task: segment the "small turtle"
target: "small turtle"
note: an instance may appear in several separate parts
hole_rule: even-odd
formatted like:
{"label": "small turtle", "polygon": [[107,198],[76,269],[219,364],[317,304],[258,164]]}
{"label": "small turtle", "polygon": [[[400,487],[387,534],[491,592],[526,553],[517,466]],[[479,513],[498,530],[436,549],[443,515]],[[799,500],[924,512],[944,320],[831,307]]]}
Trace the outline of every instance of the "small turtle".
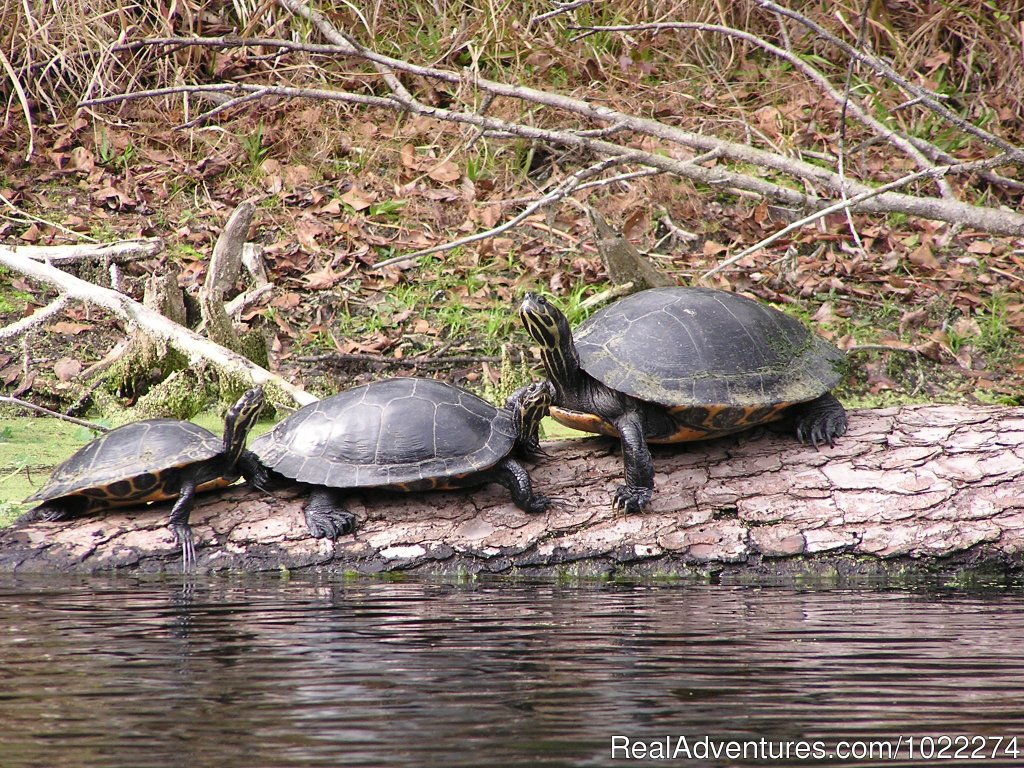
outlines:
{"label": "small turtle", "polygon": [[650,501],[653,491],[653,467],[647,443],[671,443],[715,437],[784,418],[793,419],[800,441],[829,445],[848,428],[844,407],[829,393],[842,379],[845,357],[840,350],[783,313],[740,295],[704,288],[667,287],[641,291],[602,309],[572,333],[564,314],[542,297],[527,293],[519,312],[528,333],[538,344],[552,391],[551,415],[566,426],[621,438],[626,483],[615,490],[613,506],[638,512]]}
{"label": "small turtle", "polygon": [[310,496],[304,510],[308,527],[314,537],[331,537],[354,530],[356,518],[340,504],[346,489],[375,488],[409,491],[459,488],[492,482],[508,487],[517,506],[528,512],[543,512],[552,500],[533,493],[528,472],[509,454],[537,452],[539,424],[550,402],[546,386],[538,384],[520,390],[500,409],[459,387],[431,379],[409,377],[384,380],[360,386],[303,407],[252,442],[249,453],[259,462],[243,461],[243,471],[251,484],[267,490],[290,480],[310,486]]}
{"label": "small turtle", "polygon": [[153,501],[176,499],[169,518],[169,526],[182,548],[183,570],[189,570],[195,565],[195,548],[189,520],[196,493],[227,486],[237,480],[241,473],[237,465],[249,431],[263,405],[263,392],[261,388],[247,390],[225,415],[223,439],[190,422],[173,419],[151,419],[127,424],[104,434],[83,447],[55,469],[46,485],[25,501],[42,503],[21,517],[21,521],[58,520],[100,509],[135,505]]}

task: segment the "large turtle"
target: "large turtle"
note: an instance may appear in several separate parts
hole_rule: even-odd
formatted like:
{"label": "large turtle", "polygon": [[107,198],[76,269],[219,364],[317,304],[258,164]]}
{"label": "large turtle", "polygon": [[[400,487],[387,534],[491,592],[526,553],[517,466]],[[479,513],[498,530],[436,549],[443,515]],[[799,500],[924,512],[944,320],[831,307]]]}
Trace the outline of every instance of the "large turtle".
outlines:
{"label": "large turtle", "polygon": [[267,490],[290,480],[310,486],[310,496],[304,510],[309,531],[316,537],[354,530],[355,517],[341,505],[346,489],[377,488],[405,491],[458,488],[491,482],[507,487],[516,505],[528,512],[543,512],[552,500],[533,493],[528,473],[510,454],[528,454],[538,449],[538,427],[550,403],[546,385],[536,384],[521,390],[501,409],[456,386],[430,379],[410,377],[384,380],[356,387],[303,407],[252,442],[249,453],[259,461],[242,463],[249,482]]}
{"label": "large turtle", "polygon": [[128,424],[107,432],[83,447],[55,469],[46,485],[25,501],[42,503],[22,516],[21,520],[59,520],[100,509],[141,504],[148,502],[176,499],[170,513],[169,526],[182,548],[183,570],[190,570],[195,564],[195,548],[189,520],[196,493],[226,486],[236,481],[241,474],[238,464],[250,429],[263,405],[263,390],[257,387],[246,392],[230,407],[225,416],[223,439],[191,422],[173,419],[150,419]]}
{"label": "large turtle", "polygon": [[527,294],[520,308],[521,320],[539,347],[552,391],[551,415],[566,426],[621,438],[626,482],[614,492],[613,505],[628,511],[639,511],[652,499],[653,469],[648,443],[670,443],[715,437],[783,418],[792,419],[800,441],[828,445],[847,430],[846,412],[830,391],[842,378],[845,358],[842,352],[791,317],[753,300],[726,292],[703,288],[668,287],[641,291],[602,309],[572,333],[564,314],[540,295]]}

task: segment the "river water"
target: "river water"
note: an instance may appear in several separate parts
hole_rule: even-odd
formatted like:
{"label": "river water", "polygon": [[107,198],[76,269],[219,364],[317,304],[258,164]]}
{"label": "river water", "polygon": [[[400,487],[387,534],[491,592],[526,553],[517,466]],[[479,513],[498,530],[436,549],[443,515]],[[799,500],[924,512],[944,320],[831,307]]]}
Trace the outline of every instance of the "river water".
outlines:
{"label": "river water", "polygon": [[305,766],[887,765],[1024,765],[1024,593],[1017,591],[862,591],[706,586],[628,586],[293,580],[263,577],[198,579],[188,583],[105,577],[40,579],[0,576],[0,765],[4,768],[147,768],[287,768]]}

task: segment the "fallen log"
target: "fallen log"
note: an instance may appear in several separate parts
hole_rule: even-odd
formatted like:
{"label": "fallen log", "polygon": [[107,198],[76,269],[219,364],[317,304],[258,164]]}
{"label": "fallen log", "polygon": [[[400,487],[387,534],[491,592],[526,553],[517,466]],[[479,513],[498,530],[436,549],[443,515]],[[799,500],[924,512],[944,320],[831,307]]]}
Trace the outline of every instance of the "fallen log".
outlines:
{"label": "fallen log", "polygon": [[[270,495],[238,486],[202,497],[191,517],[197,540],[199,571],[307,569],[331,573],[401,571],[426,573],[603,576],[693,576],[756,581],[797,574],[890,575],[915,570],[933,572],[992,570],[1004,575],[1024,572],[1024,408],[925,406],[851,412],[849,433],[832,448],[815,451],[785,435],[767,431],[684,446],[655,448],[656,494],[645,513],[626,516],[611,509],[608,496],[621,477],[620,456],[602,439],[547,443],[549,455],[530,471],[539,490],[563,500],[546,513],[531,516],[512,505],[505,490],[497,486],[456,493],[405,494],[373,492],[352,494],[348,507],[358,516],[358,531],[333,542],[309,538],[300,512],[305,497],[290,491]],[[143,572],[176,571],[180,551],[165,523],[167,510],[163,507],[106,513],[66,522],[21,524],[0,532],[0,570],[21,572],[124,570]]]}

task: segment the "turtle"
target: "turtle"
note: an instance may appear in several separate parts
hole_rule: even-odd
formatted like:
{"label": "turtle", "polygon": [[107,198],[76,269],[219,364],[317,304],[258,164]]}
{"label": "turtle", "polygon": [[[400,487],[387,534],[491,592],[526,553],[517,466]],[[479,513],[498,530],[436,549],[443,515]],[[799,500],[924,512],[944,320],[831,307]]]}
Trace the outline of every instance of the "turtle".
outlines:
{"label": "turtle", "polygon": [[671,443],[717,437],[781,419],[791,419],[800,442],[831,446],[847,429],[846,411],[830,391],[844,378],[845,354],[790,316],[754,300],[725,291],[699,287],[661,287],[637,292],[600,310],[573,332],[564,314],[541,295],[527,293],[518,311],[527,331],[538,344],[552,397],[551,417],[569,427],[619,438],[622,444],[625,481],[613,494],[613,507],[630,512],[641,511],[653,496],[653,467],[648,443]]}
{"label": "turtle", "polygon": [[494,481],[508,488],[516,505],[530,513],[545,511],[553,500],[534,493],[528,473],[511,454],[528,455],[539,450],[538,428],[550,402],[546,386],[539,384],[522,388],[501,409],[460,387],[437,380],[417,377],[401,377],[377,381],[347,390],[301,408],[251,443],[249,452],[257,462],[243,461],[243,471],[251,484],[266,491],[293,481],[310,487],[310,495],[304,509],[307,525],[315,538],[353,531],[356,518],[341,505],[346,490],[371,488],[410,491],[460,488]]}
{"label": "turtle", "polygon": [[147,419],[127,424],[105,433],[86,445],[54,469],[47,483],[25,501],[41,503],[20,518],[22,522],[60,520],[98,510],[175,499],[169,518],[169,526],[182,548],[183,570],[191,570],[195,563],[195,546],[189,520],[196,493],[227,486],[239,478],[238,460],[243,452],[247,436],[263,405],[264,397],[262,387],[247,390],[225,414],[223,439],[192,422],[166,418]]}

